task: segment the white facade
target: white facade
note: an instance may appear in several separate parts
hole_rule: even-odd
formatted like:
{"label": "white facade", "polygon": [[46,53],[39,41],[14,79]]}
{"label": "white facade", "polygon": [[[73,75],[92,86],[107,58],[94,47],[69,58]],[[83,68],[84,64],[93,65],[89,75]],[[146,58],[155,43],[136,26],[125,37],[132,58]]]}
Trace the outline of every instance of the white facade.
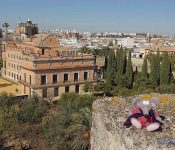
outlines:
{"label": "white facade", "polygon": [[135,45],[134,39],[132,38],[126,37],[128,38],[118,38],[117,41],[117,45],[118,45],[129,48],[133,48]]}
{"label": "white facade", "polygon": [[134,58],[144,58],[145,57],[145,53],[144,49],[138,48],[133,49],[133,52],[131,53],[131,57]]}

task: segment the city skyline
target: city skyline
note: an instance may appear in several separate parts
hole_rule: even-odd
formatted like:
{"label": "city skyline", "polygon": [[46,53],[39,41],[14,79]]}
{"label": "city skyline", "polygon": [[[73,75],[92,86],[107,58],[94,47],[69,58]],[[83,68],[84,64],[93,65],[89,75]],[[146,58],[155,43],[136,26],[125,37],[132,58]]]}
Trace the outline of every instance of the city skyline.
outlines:
{"label": "city skyline", "polygon": [[132,0],[134,1],[126,0],[118,0],[116,1],[112,0],[108,1],[100,0],[93,1],[91,0],[87,1],[83,1],[77,0],[76,1],[62,0],[57,1],[53,0],[52,1],[46,0],[42,1],[40,0],[36,1],[32,0],[25,2],[21,0],[17,0],[13,1],[8,0],[1,2],[0,17],[0,23],[7,22],[10,24],[10,28],[15,28],[16,24],[20,21],[26,21],[29,17],[34,23],[38,23],[41,30],[48,29],[64,28],[73,29],[77,29],[81,31],[98,32],[143,32],[147,33],[170,34],[174,34],[175,19],[174,21],[173,18],[175,15],[175,11],[173,7],[175,5],[175,1],[171,0],[157,0],[153,1],[149,0]]}

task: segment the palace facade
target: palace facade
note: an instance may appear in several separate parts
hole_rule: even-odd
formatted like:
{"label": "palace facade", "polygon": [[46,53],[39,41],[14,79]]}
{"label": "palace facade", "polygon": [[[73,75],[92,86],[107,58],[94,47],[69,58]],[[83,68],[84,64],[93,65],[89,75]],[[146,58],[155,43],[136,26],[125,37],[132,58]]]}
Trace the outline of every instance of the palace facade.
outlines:
{"label": "palace facade", "polygon": [[94,82],[94,70],[97,68],[95,56],[88,54],[86,55],[78,53],[74,48],[70,47],[62,47],[57,39],[54,35],[42,34],[37,34],[26,39],[22,42],[12,41],[3,41],[3,45],[2,56],[3,61],[2,76],[7,79],[19,84],[19,95],[27,95],[31,96],[36,94],[44,98],[51,99],[59,96],[63,93],[68,92],[82,93],[84,85],[87,81]]}

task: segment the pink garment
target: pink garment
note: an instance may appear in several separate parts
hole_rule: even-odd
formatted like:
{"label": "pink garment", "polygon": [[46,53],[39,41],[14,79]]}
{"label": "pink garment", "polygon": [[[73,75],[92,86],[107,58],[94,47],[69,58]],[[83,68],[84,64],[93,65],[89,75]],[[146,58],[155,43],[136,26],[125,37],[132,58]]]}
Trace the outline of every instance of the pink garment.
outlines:
{"label": "pink garment", "polygon": [[[145,127],[150,124],[153,123],[153,118],[151,117],[148,119],[143,116],[142,117],[138,117],[137,119],[142,125],[142,127]],[[141,113],[140,109],[136,108],[135,107],[132,111],[132,114]],[[158,117],[158,115],[155,111],[154,114],[155,112],[155,117]]]}

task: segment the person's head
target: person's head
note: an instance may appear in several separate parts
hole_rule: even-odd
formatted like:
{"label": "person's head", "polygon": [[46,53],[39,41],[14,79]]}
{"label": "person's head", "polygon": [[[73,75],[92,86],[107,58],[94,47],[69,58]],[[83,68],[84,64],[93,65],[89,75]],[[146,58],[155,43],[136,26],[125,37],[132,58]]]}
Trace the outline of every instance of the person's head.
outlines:
{"label": "person's head", "polygon": [[134,107],[139,108],[144,112],[142,113],[146,116],[147,115],[149,115],[149,111],[153,108],[158,108],[159,106],[159,101],[154,99],[147,101],[142,100],[138,98],[134,100],[133,103]]}

